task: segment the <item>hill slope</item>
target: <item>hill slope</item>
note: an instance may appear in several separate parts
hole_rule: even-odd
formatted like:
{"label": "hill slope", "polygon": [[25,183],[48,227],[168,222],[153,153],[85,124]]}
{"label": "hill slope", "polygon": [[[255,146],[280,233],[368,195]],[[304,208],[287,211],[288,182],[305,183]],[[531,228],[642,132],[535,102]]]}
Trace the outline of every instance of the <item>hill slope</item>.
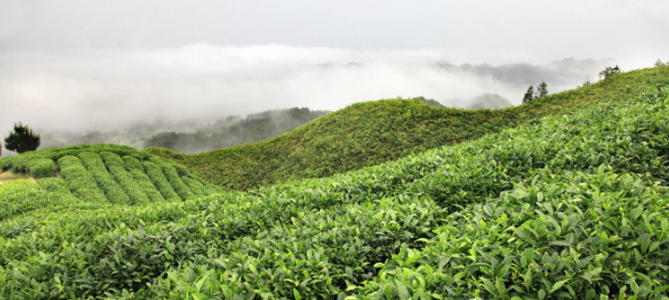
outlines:
{"label": "hill slope", "polygon": [[112,206],[86,211],[72,210],[36,216],[29,212],[18,222],[12,215],[0,223],[0,294],[4,299],[77,298],[168,299],[396,299],[440,298],[469,299],[550,299],[664,298],[669,284],[669,189],[669,97],[665,94],[600,103],[573,114],[541,120],[479,139],[410,156],[392,162],[332,177],[264,188],[248,192],[231,192],[213,196],[139,206]]}
{"label": "hill slope", "polygon": [[548,96],[525,105],[497,110],[478,110],[472,111],[427,105],[419,99],[407,100],[387,100],[359,103],[319,118],[292,131],[265,142],[222,149],[191,155],[181,154],[162,149],[146,149],[150,153],[175,160],[210,182],[226,188],[242,190],[268,184],[285,182],[305,178],[317,178],[377,164],[402,157],[408,154],[481,137],[486,134],[494,133],[543,116],[564,114],[603,101],[612,101],[632,97],[641,93],[657,90],[657,86],[669,85],[669,68],[663,67],[629,72],[577,89]]}

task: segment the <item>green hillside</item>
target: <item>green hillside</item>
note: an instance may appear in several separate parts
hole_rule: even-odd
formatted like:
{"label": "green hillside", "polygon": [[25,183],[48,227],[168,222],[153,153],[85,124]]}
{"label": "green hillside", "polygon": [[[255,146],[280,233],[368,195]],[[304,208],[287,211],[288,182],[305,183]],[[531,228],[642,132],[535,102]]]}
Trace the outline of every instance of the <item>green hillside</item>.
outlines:
{"label": "green hillside", "polygon": [[0,215],[0,219],[32,210],[45,210],[52,211],[61,206],[100,204],[141,205],[153,202],[180,201],[197,196],[202,196],[216,192],[217,188],[190,174],[185,167],[164,159],[123,146],[107,145],[83,145],[34,151],[0,160],[0,170],[19,174],[26,174],[38,180],[36,184],[26,181],[4,183],[0,195],[0,206],[5,208]]}
{"label": "green hillside", "polygon": [[[245,192],[236,191],[178,201],[150,202],[143,205],[99,205],[82,213],[80,209],[64,209],[56,213],[10,213],[0,223],[0,298],[10,299],[442,299],[666,299],[669,282],[669,95],[663,93],[654,95],[604,98],[574,113],[564,113],[470,141],[409,156],[391,162],[322,179],[312,179]],[[665,70],[643,70],[618,80],[616,96],[643,85],[635,80],[648,77],[656,81]],[[543,106],[561,99],[574,99],[573,103],[593,102],[606,83],[547,99]],[[15,186],[35,187],[32,183],[18,181]],[[407,100],[407,107],[422,107]],[[563,105],[555,105],[555,111],[563,111]]]}
{"label": "green hillside", "polygon": [[629,72],[611,77],[598,83],[535,100],[529,104],[505,109],[472,111],[427,105],[419,99],[400,100],[396,99],[359,103],[321,117],[290,132],[265,142],[221,149],[205,153],[186,155],[163,149],[148,149],[147,152],[172,159],[187,166],[190,171],[215,184],[225,188],[242,190],[275,183],[281,183],[306,178],[317,178],[374,165],[399,158],[410,154],[481,137],[486,134],[494,133],[543,116],[564,114],[597,102],[617,100],[634,97],[640,93],[657,90],[657,86],[669,85],[669,68],[662,67]]}

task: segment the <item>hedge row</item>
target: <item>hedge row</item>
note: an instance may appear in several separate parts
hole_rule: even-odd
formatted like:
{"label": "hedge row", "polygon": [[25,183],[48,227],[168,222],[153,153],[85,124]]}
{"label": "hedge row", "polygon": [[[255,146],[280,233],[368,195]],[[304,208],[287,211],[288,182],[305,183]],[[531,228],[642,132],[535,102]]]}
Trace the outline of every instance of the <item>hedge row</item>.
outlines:
{"label": "hedge row", "polygon": [[[79,157],[85,168],[110,202],[122,204],[143,204],[155,201],[164,201],[166,197],[173,201],[190,198],[196,195],[206,195],[216,192],[217,189],[201,180],[192,176],[185,167],[124,146],[108,145],[82,145],[70,147],[55,148],[25,153],[21,155],[0,159],[0,168],[17,173],[28,173],[35,178],[47,178],[59,175],[58,165],[54,162],[64,157],[73,156]],[[77,197],[87,195],[82,191],[75,193]],[[151,161],[146,171],[144,161]],[[150,178],[146,173],[150,168],[152,174]],[[77,182],[67,184],[78,186]]]}
{"label": "hedge row", "polygon": [[91,174],[98,185],[105,193],[108,199],[111,203],[122,204],[130,204],[130,200],[128,196],[115,179],[108,171],[99,154],[91,152],[81,152],[78,156]]}
{"label": "hedge row", "polygon": [[59,177],[52,177],[50,178],[45,178],[38,181],[38,185],[47,191],[59,194],[71,196],[73,197],[70,191],[67,187],[67,182],[63,179]]}
{"label": "hedge row", "polygon": [[115,180],[123,189],[128,196],[131,203],[135,205],[149,203],[149,198],[138,182],[133,177],[131,173],[126,170],[123,159],[117,154],[109,152],[101,152],[100,155],[104,161],[105,165]]}
{"label": "hedge row", "polygon": [[182,200],[178,194],[174,190],[174,189],[170,184],[164,174],[162,168],[158,165],[150,161],[143,161],[142,165],[146,173],[156,187],[160,192],[163,197],[168,201],[180,201]]}
{"label": "hedge row", "polygon": [[147,196],[149,202],[158,202],[165,201],[165,199],[149,177],[144,170],[141,162],[137,159],[133,157],[129,156],[123,157],[125,167],[127,171],[131,174],[133,178],[138,184],[142,190]]}
{"label": "hedge row", "polygon": [[66,181],[68,187],[73,195],[77,198],[92,202],[106,202],[108,201],[104,193],[100,188],[90,172],[85,168],[80,159],[74,156],[68,156],[70,155],[59,158],[58,163],[61,175]]}
{"label": "hedge row", "polygon": [[52,177],[57,175],[57,170],[56,163],[51,159],[34,159],[29,164],[29,170],[30,176],[36,179]]}
{"label": "hedge row", "polygon": [[96,153],[104,151],[108,152],[112,152],[122,156],[128,155],[142,160],[147,159],[152,156],[146,153],[140,152],[133,148],[127,146],[113,145],[94,144],[90,145],[80,145],[47,149],[27,152],[20,155],[13,156],[0,159],[0,169],[5,171],[10,169],[15,173],[30,173],[30,165],[37,159],[49,159],[57,162],[61,157],[68,156],[76,156],[82,152],[94,152]]}
{"label": "hedge row", "polygon": [[181,199],[185,199],[192,198],[194,195],[190,188],[183,182],[174,165],[176,165],[161,158],[156,157],[150,161],[161,167],[162,171],[163,172],[168,183],[179,196]]}

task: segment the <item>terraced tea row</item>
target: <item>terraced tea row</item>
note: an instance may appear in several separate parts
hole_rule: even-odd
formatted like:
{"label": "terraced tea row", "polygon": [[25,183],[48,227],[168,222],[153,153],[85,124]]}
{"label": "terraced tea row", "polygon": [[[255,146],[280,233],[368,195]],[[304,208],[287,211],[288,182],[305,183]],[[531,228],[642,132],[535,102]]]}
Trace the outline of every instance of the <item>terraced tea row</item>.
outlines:
{"label": "terraced tea row", "polygon": [[[98,203],[105,203],[129,205],[137,205],[160,201],[182,201],[193,197],[211,194],[217,189],[189,173],[186,168],[174,163],[127,147],[107,145],[88,145],[44,150],[0,160],[0,168],[18,173],[27,173],[36,178],[48,178],[49,190],[57,190],[62,194],[68,194],[82,201]],[[50,180],[56,177],[63,180]]]}

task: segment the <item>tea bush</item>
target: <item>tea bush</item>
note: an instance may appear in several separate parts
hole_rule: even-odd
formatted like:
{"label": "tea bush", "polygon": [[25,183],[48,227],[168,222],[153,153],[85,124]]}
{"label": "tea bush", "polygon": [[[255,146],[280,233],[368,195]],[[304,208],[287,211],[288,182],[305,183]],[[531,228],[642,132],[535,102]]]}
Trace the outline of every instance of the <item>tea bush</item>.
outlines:
{"label": "tea bush", "polygon": [[[45,193],[34,183],[27,180],[17,180],[0,185],[0,192],[3,196],[0,200],[0,205],[3,209],[0,212],[0,220],[31,210],[38,208],[47,204],[45,200],[47,200],[44,196]],[[29,202],[25,200],[34,200]]]}
{"label": "tea bush", "polygon": [[117,154],[109,152],[101,152],[100,155],[104,160],[105,165],[115,180],[124,190],[132,204],[144,204],[149,202],[149,199],[145,192],[138,183],[134,180],[132,175],[125,168],[123,159]]}
{"label": "tea bush", "polygon": [[109,201],[113,203],[129,204],[130,200],[125,192],[108,171],[99,154],[91,152],[81,152],[78,156],[86,167],[86,168],[92,175],[94,179],[104,192]]}
{"label": "tea bush", "polygon": [[165,199],[144,170],[144,168],[139,160],[133,157],[125,156],[123,158],[126,169],[132,176],[134,180],[138,183],[140,187],[146,194],[150,202],[154,202],[165,201]]}
{"label": "tea bush", "polygon": [[457,298],[536,299],[600,299],[601,294],[615,297],[656,298],[666,296],[669,280],[666,269],[669,264],[669,195],[666,188],[646,183],[633,174],[618,175],[601,168],[594,174],[566,172],[563,176],[544,172],[528,184],[523,184],[493,200],[473,205],[457,213],[449,215],[444,225],[437,229],[440,235],[421,249],[405,248],[386,263],[378,264],[381,270],[375,280],[368,282],[362,290],[364,296],[357,299]]}
{"label": "tea bush", "polygon": [[155,158],[150,161],[161,167],[166,179],[169,184],[179,196],[182,199],[187,199],[193,197],[193,193],[189,187],[182,181],[182,177],[178,173],[173,163],[169,163],[162,159]]}
{"label": "tea bush", "polygon": [[54,161],[50,159],[36,159],[31,162],[29,166],[30,176],[37,179],[56,176],[56,172],[57,170],[56,165]]}
{"label": "tea bush", "polygon": [[61,176],[65,179],[70,190],[74,196],[80,199],[85,199],[92,202],[106,202],[108,201],[103,191],[99,187],[92,175],[84,166],[79,158],[69,155],[59,158],[58,163],[61,172]]}
{"label": "tea bush", "polygon": [[[54,185],[63,184],[64,189],[71,190],[73,196],[86,201],[107,201],[113,203],[129,205],[143,205],[150,202],[166,200],[160,193],[164,191],[171,200],[180,200],[193,197],[197,195],[207,195],[217,192],[217,188],[199,178],[193,176],[186,167],[174,163],[128,147],[111,145],[81,145],[72,147],[54,148],[25,153],[21,155],[0,159],[0,165],[3,169],[18,173],[32,174],[33,177],[41,180],[56,178],[61,178],[65,180],[49,180],[49,190],[64,190]],[[147,175],[142,162],[150,162],[157,164],[157,169],[152,171],[161,186],[160,191]],[[61,163],[62,158],[70,162]],[[79,158],[76,162],[71,157]],[[62,172],[63,168],[70,168]]]}
{"label": "tea bush", "polygon": [[145,161],[141,163],[146,173],[149,177],[155,186],[164,198],[168,201],[180,201],[182,200],[179,195],[175,192],[173,187],[169,183],[163,172],[163,169],[158,165],[150,161]]}

